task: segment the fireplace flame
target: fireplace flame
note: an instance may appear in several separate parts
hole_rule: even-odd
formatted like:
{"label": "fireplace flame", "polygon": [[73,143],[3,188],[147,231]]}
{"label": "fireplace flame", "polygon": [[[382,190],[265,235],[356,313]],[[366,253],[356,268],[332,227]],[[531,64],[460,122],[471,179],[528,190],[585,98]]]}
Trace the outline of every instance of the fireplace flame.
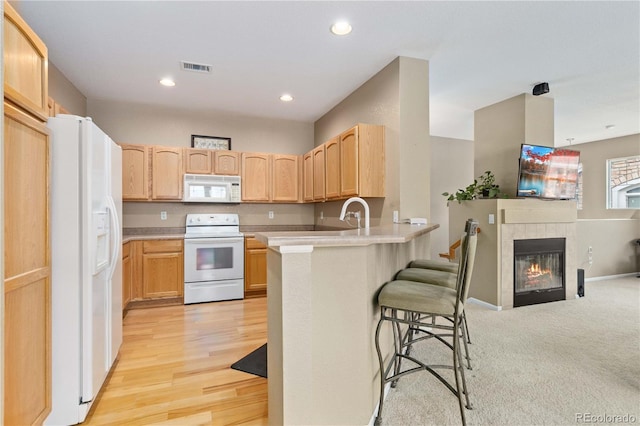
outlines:
{"label": "fireplace flame", "polygon": [[538,263],[532,263],[527,270],[527,279],[530,283],[534,282],[539,278],[546,276],[551,277],[553,272],[549,269],[542,269]]}

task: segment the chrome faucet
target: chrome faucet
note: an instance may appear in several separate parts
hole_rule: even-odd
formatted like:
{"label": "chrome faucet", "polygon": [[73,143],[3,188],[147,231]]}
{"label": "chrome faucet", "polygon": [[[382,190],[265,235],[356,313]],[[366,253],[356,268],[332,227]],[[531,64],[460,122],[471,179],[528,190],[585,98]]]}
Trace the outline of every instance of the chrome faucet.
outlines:
{"label": "chrome faucet", "polygon": [[364,207],[365,219],[365,229],[369,229],[370,225],[370,220],[369,207],[366,201],[359,197],[352,197],[347,199],[343,205],[340,215],[339,220],[343,221],[345,220],[346,210],[347,206],[353,202],[359,202]]}

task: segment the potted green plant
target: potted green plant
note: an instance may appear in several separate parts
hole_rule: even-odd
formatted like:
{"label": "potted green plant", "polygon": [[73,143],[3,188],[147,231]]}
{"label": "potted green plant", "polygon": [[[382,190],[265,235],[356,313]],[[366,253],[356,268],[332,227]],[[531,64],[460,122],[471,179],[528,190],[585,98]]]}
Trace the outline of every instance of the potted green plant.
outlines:
{"label": "potted green plant", "polygon": [[460,203],[467,200],[472,200],[478,198],[497,198],[499,197],[506,198],[506,194],[501,193],[499,185],[495,183],[495,175],[490,171],[485,171],[482,175],[478,176],[473,182],[464,189],[460,189],[455,193],[451,194],[445,191],[442,195],[446,197],[448,201],[456,200]]}

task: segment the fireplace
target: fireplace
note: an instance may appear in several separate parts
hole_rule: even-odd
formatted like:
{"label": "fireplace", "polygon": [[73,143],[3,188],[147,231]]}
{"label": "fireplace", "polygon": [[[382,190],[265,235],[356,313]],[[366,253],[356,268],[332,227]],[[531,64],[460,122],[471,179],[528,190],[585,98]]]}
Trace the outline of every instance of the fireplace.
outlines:
{"label": "fireplace", "polygon": [[514,295],[513,306],[515,307],[561,300],[565,300],[565,238],[541,238],[538,239],[513,240],[514,246]]}

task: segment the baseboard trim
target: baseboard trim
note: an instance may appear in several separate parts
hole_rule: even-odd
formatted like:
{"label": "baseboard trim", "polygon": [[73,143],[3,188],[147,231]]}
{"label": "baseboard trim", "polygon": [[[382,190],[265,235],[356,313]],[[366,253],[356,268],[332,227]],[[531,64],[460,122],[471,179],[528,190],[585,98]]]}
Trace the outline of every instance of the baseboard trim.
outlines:
{"label": "baseboard trim", "polygon": [[486,308],[496,311],[500,311],[502,310],[502,306],[500,306],[494,305],[484,301],[474,298],[469,298],[466,300],[470,303],[473,303]]}
{"label": "baseboard trim", "polygon": [[[368,424],[368,426],[374,426],[375,420],[377,416],[379,408],[379,401],[376,405],[376,406]],[[387,383],[385,387],[384,396],[384,400],[386,401],[389,392],[391,387],[391,383]]]}
{"label": "baseboard trim", "polygon": [[636,276],[640,275],[640,272],[633,272],[631,273],[620,274],[612,275],[595,277],[587,278],[586,277],[585,282],[600,281],[611,279],[619,278]]}

